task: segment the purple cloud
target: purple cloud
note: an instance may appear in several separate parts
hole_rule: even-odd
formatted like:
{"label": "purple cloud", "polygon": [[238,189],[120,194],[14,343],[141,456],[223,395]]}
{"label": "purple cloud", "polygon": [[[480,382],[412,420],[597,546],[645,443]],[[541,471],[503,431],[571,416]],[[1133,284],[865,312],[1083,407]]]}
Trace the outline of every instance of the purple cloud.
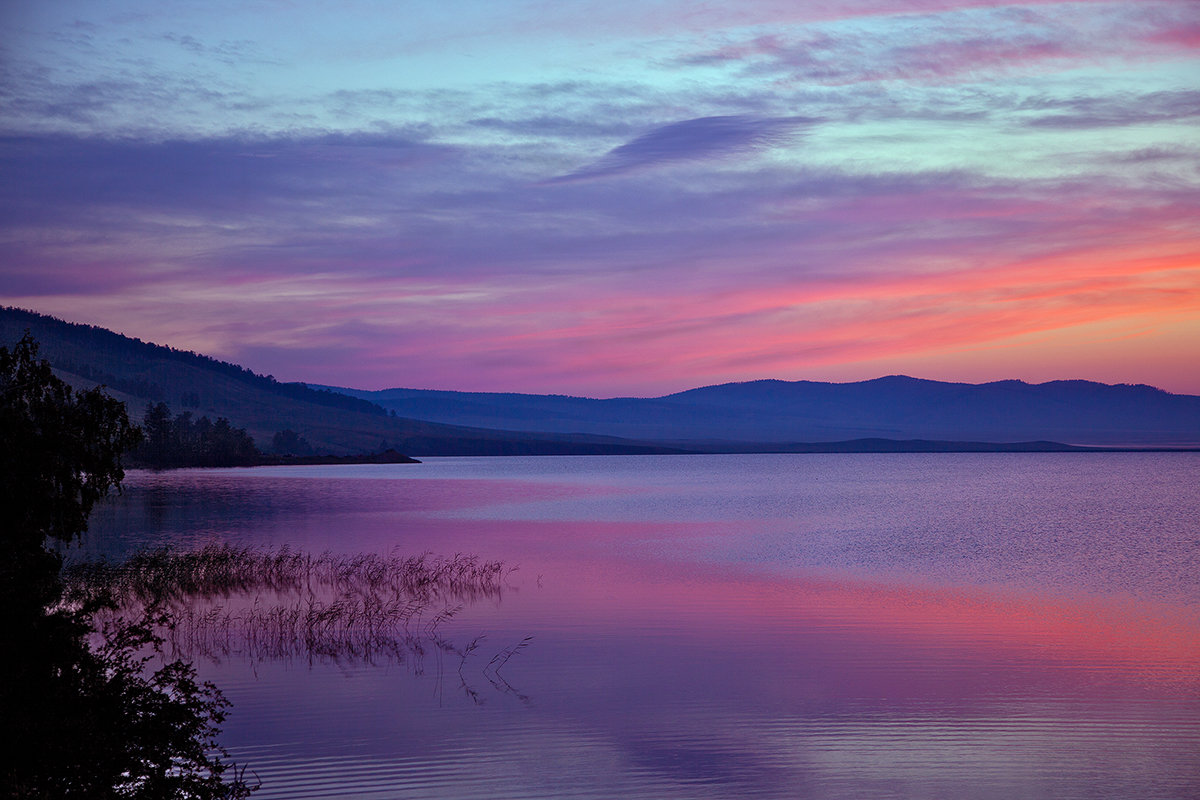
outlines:
{"label": "purple cloud", "polygon": [[300,139],[220,139],[150,142],[128,139],[116,140],[58,135],[54,136],[0,138],[0,172],[7,178],[0,186],[0,210],[27,220],[44,214],[59,218],[67,206],[93,210],[116,207],[198,212],[224,218],[297,204],[307,194],[317,195],[333,181],[345,185],[357,180],[363,191],[389,170],[439,159],[448,149],[396,135],[358,134],[313,136]]}
{"label": "purple cloud", "polygon": [[1026,124],[1032,127],[1062,129],[1081,129],[1111,127],[1179,120],[1200,116],[1200,91],[1183,90],[1148,93],[1139,96],[1083,97],[1062,101],[1036,101],[1025,106],[1042,109],[1053,109],[1059,112],[1029,119]]}
{"label": "purple cloud", "polygon": [[794,135],[797,128],[819,121],[805,117],[787,117],[711,116],[676,122],[655,129],[611,150],[604,156],[586,167],[553,179],[548,182],[565,182],[617,175],[670,162],[718,157],[765,148],[781,144]]}
{"label": "purple cloud", "polygon": [[[842,86],[883,81],[898,81],[935,86],[975,82],[1010,75],[1035,75],[1110,61],[1124,64],[1175,58],[1194,50],[1197,25],[1186,3],[1113,4],[1109,3],[1077,4],[1050,2],[1035,11],[1029,2],[1018,4],[960,2],[941,4],[905,4],[909,24],[883,32],[870,26],[857,28],[815,24],[740,39],[719,34],[706,43],[667,62],[679,67],[729,67],[751,83],[768,77],[798,83]],[[956,6],[956,13],[922,15],[921,11],[942,11]]]}

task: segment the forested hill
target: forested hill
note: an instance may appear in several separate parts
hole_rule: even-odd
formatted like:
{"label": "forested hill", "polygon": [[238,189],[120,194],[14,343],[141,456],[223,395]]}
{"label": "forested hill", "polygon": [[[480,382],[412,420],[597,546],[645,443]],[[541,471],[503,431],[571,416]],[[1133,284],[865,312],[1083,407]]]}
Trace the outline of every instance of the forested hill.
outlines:
{"label": "forested hill", "polygon": [[40,346],[40,357],[48,360],[63,379],[81,388],[103,383],[111,394],[126,403],[131,417],[139,423],[147,406],[165,402],[173,413],[227,419],[232,426],[246,429],[260,450],[270,453],[278,434],[290,432],[292,441],[303,440],[307,453],[341,455],[379,452],[391,448],[409,455],[470,455],[670,452],[665,448],[605,437],[492,431],[401,418],[372,402],[295,383],[283,383],[228,362],[127,337],[100,327],[71,323],[22,309],[0,307],[0,346],[12,346],[28,329]]}
{"label": "forested hill", "polygon": [[12,342],[28,328],[42,347],[42,356],[51,361],[56,369],[106,385],[111,388],[155,402],[196,406],[194,390],[155,382],[153,365],[157,362],[171,362],[229,378],[263,392],[319,405],[385,417],[389,412],[375,403],[328,390],[313,389],[302,383],[280,383],[271,376],[260,375],[244,367],[193,352],[147,342],[122,335],[101,327],[68,322],[22,309],[6,307],[0,310],[0,341]]}

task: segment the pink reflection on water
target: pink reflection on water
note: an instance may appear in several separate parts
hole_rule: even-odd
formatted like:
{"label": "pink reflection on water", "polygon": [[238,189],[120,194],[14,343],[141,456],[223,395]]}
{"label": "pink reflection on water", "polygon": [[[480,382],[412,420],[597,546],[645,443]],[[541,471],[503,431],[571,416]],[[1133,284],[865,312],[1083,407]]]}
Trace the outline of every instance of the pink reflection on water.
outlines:
{"label": "pink reflection on water", "polygon": [[[344,782],[348,764],[384,797],[437,785],[431,796],[467,795],[465,774],[479,779],[479,796],[556,796],[546,786],[593,786],[580,796],[693,797],[701,783],[715,796],[789,797],[802,787],[812,797],[903,796],[1141,796],[1136,787],[1158,780],[1163,798],[1193,788],[1200,702],[1200,628],[1193,608],[1063,590],[1058,595],[1006,586],[940,584],[875,569],[872,574],[711,560],[710,544],[755,535],[763,521],[686,522],[612,519],[590,498],[641,489],[571,481],[421,477],[340,481],[307,472],[231,478],[225,495],[209,476],[194,505],[221,502],[204,534],[249,543],[285,543],[314,551],[470,554],[518,566],[495,595],[469,602],[436,632],[460,651],[480,634],[486,636],[463,663],[455,651],[440,651],[425,638],[382,667],[345,657],[204,666],[235,700],[229,741],[284,794],[290,784],[301,794]],[[529,637],[530,645],[508,661],[498,682],[489,660]],[[1111,793],[1089,794],[1096,773],[1118,783]],[[907,780],[912,791],[883,791]],[[459,680],[486,702],[478,706]]]}
{"label": "pink reflection on water", "polygon": [[[242,684],[255,716],[234,732],[246,743],[262,742],[261,720],[287,718],[297,706],[357,738],[351,753],[338,735],[312,731],[288,761],[364,759],[383,785],[400,792],[410,760],[449,782],[438,765],[453,765],[453,776],[475,771],[511,789],[511,796],[538,795],[547,780],[634,781],[613,792],[625,796],[691,796],[686,788],[663,795],[674,779],[686,787],[700,775],[717,783],[728,796],[785,797],[802,781],[812,797],[848,797],[895,780],[915,781],[920,790],[881,796],[915,796],[941,785],[944,796],[997,797],[1033,780],[1032,796],[1085,796],[1096,769],[1120,772],[1113,798],[1152,778],[1173,791],[1191,786],[1200,702],[1200,628],[1171,609],[1085,598],[1037,597],[977,588],[904,586],[846,576],[765,577],[747,570],[701,565],[671,569],[609,549],[615,541],[686,534],[686,526],[508,521],[486,523],[484,536],[544,554],[519,572],[500,601],[470,606],[443,631],[459,643],[486,629],[485,650],[462,672],[487,701],[482,711],[457,692],[457,662],[410,661],[407,676],[368,670],[316,674],[329,689],[313,695],[310,672],[302,669],[271,678],[278,700],[258,698],[257,683]],[[530,635],[530,647],[506,666],[500,686],[490,685],[483,667],[492,654]],[[430,520],[448,538],[465,536],[461,519]],[[519,780],[496,766],[515,759],[527,764]]]}
{"label": "pink reflection on water", "polygon": [[[230,498],[243,498],[251,491],[273,499],[284,510],[274,519],[255,503],[246,528],[258,541],[280,540],[316,551],[470,554],[520,567],[511,580],[521,589],[505,597],[508,613],[542,630],[587,630],[598,633],[661,631],[711,642],[794,641],[837,630],[880,647],[995,657],[1053,660],[1053,664],[1129,668],[1160,680],[1184,680],[1200,673],[1200,627],[1194,609],[1135,600],[1021,592],[1010,587],[942,586],[842,573],[797,571],[774,578],[750,567],[706,565],[693,558],[697,543],[750,531],[756,522],[663,522],[569,519],[522,519],[509,507],[638,491],[627,486],[522,479],[409,477],[365,469],[362,480],[343,480],[353,468],[341,467],[327,475],[319,468],[283,468],[230,472],[224,489],[220,472],[197,472],[195,489],[207,504],[227,491]],[[173,499],[186,495],[190,475],[180,471],[169,477]],[[133,472],[130,485],[153,484],[162,476]]]}

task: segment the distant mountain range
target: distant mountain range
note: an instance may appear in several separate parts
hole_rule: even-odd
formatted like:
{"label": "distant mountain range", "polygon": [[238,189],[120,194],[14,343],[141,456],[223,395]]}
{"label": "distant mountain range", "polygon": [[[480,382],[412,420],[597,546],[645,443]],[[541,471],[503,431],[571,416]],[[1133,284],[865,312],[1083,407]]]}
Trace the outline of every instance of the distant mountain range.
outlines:
{"label": "distant mountain range", "polygon": [[26,310],[0,307],[0,345],[12,345],[28,328],[41,345],[41,353],[67,382],[83,387],[103,384],[139,418],[148,403],[167,402],[173,411],[224,417],[247,430],[264,450],[278,431],[291,429],[307,439],[316,452],[343,455],[377,451],[390,447],[411,455],[612,454],[692,452],[899,452],[1074,449],[1070,445],[1137,447],[1200,446],[1200,397],[1167,393],[1152,387],[1061,381],[1033,385],[1013,380],[982,384],[945,383],[898,376],[845,384],[767,380],[705,387],[656,398],[594,399],[556,395],[473,393],[398,388],[376,391],[282,383],[227,362],[126,337],[102,328],[70,323]]}
{"label": "distant mountain range", "polygon": [[850,383],[766,380],[710,386],[654,398],[590,399],[570,396],[455,392],[396,388],[377,391],[325,387],[378,404],[401,415],[432,421],[494,429],[584,433],[662,442],[689,448],[751,450],[766,444],[786,445],[870,439],[975,442],[1026,442],[1041,440],[1100,446],[1200,445],[1200,397],[1171,394],[1146,385],[1109,385],[1085,381],[1056,381],[1035,385],[1013,380],[981,384],[949,383],[899,376]]}

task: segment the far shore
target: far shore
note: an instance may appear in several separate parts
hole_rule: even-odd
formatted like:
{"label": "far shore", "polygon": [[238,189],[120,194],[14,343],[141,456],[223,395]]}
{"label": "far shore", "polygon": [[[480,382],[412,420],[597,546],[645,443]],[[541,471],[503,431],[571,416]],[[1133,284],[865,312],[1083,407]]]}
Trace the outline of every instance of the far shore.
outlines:
{"label": "far shore", "polygon": [[[919,440],[863,439],[851,441],[765,444],[721,442],[693,443],[691,448],[679,441],[670,452],[656,454],[685,455],[755,455],[886,454],[1023,453],[1181,453],[1200,452],[1200,445],[1077,445],[1046,441],[1005,443]],[[134,462],[126,464],[126,468],[161,471],[165,469],[196,468],[226,469],[239,467],[420,464],[420,460],[389,448],[381,452],[347,455],[288,455],[264,454],[253,460],[227,464],[183,465],[156,468]],[[543,455],[596,455],[595,452],[557,452]],[[527,454],[476,454],[463,457],[487,456],[501,458]],[[463,454],[447,454],[441,457],[455,457]]]}

